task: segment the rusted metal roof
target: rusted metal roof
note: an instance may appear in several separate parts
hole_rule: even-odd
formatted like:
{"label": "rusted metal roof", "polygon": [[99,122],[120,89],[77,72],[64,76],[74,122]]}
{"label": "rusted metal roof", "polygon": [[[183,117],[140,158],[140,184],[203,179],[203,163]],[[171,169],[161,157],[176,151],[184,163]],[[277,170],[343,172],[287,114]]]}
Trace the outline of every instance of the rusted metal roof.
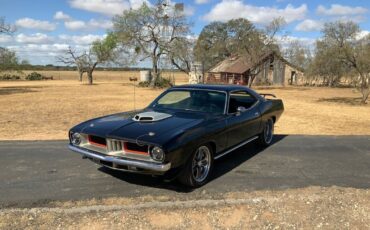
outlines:
{"label": "rusted metal roof", "polygon": [[[234,56],[226,59],[220,62],[213,67],[207,72],[214,73],[227,73],[242,74],[254,67],[248,60],[246,57],[240,56]],[[265,55],[261,56],[260,61],[255,65],[258,65],[265,61],[265,60],[271,56],[277,57],[289,65],[300,70],[300,68],[293,65],[286,60],[275,52],[271,51],[273,52],[266,53]]]}
{"label": "rusted metal roof", "polygon": [[249,70],[251,67],[251,66],[247,61],[247,59],[240,56],[233,56],[235,57],[230,57],[220,62],[215,66],[209,70],[209,72],[214,73],[218,73],[225,72],[229,73],[242,74]]}

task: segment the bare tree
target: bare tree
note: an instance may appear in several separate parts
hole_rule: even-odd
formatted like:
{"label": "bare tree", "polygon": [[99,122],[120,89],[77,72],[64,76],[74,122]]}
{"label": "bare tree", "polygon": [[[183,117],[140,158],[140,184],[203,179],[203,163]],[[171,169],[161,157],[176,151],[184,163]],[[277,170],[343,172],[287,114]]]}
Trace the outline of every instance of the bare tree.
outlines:
{"label": "bare tree", "polygon": [[193,53],[194,42],[190,39],[186,38],[180,38],[174,42],[173,43],[171,47],[171,51],[169,52],[168,53],[168,57],[172,65],[174,66],[179,70],[187,74],[189,74],[191,70],[191,66],[194,60]]}
{"label": "bare tree", "polygon": [[86,53],[78,54],[77,53],[77,52],[70,47],[68,49],[63,56],[56,57],[58,61],[67,65],[75,65],[79,74],[79,81],[82,82],[83,76],[84,73],[87,72],[86,64]]}
{"label": "bare tree", "polygon": [[351,22],[346,22],[336,21],[338,22],[325,23],[323,31],[324,35],[324,39],[327,44],[337,50],[337,56],[331,58],[336,58],[349,67],[359,76],[357,87],[360,91],[362,95],[362,103],[366,103],[370,93],[370,36],[366,36],[365,38],[359,39],[358,35],[360,31],[358,24]]}
{"label": "bare tree", "polygon": [[286,59],[291,63],[303,69],[307,69],[309,65],[312,58],[310,48],[298,40],[293,40],[289,42],[288,46],[284,48],[283,54]]}
{"label": "bare tree", "polygon": [[13,33],[15,31],[15,27],[11,25],[6,23],[4,17],[0,17],[0,34],[3,33]]}
{"label": "bare tree", "polygon": [[[149,6],[145,3],[138,9],[133,9],[126,11],[124,11],[122,15],[117,16],[113,19],[114,27],[114,32],[118,37],[119,41],[125,44],[125,46],[133,52],[132,56],[136,55],[140,60],[151,59],[152,65],[152,75],[151,86],[153,87],[160,76],[160,71],[159,67],[160,59],[165,56],[170,57],[178,56],[172,54],[174,48],[180,46],[175,44],[179,44],[189,33],[189,25],[184,14],[181,11],[181,7],[169,8],[165,1],[159,0],[157,4],[153,6]],[[172,58],[174,64],[176,64],[176,58]]]}
{"label": "bare tree", "polygon": [[68,57],[59,57],[59,61],[68,64],[72,64],[76,65],[80,75],[80,81],[82,80],[82,76],[86,71],[88,80],[88,84],[93,85],[93,73],[97,65],[107,63],[113,61],[116,57],[116,48],[117,46],[116,37],[114,34],[110,34],[102,40],[97,40],[93,42],[89,50],[85,51],[81,54],[76,54],[78,53],[70,48],[67,52]]}

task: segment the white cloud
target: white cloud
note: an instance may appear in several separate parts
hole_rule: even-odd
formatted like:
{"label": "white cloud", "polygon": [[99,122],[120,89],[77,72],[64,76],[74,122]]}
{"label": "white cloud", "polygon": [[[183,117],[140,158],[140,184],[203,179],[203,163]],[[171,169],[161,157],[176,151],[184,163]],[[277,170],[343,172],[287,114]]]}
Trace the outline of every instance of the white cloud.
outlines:
{"label": "white cloud", "polygon": [[129,10],[130,8],[135,9],[139,8],[143,3],[146,3],[147,5],[151,5],[149,1],[150,0],[69,0],[69,5],[74,8],[80,9],[88,11],[102,14],[110,16],[121,14],[125,10]]}
{"label": "white cloud", "polygon": [[36,20],[31,18],[20,18],[22,19],[18,19],[15,23],[16,26],[29,29],[34,29],[46,31],[52,31],[56,29],[56,25],[47,21]]}
{"label": "white cloud", "polygon": [[205,4],[211,1],[209,0],[195,0],[195,3],[198,4]]}
{"label": "white cloud", "polygon": [[90,28],[94,28],[109,29],[113,27],[113,24],[111,20],[100,20],[92,19],[87,22],[89,23],[87,23]]}
{"label": "white cloud", "polygon": [[323,23],[319,21],[315,20],[307,19],[298,24],[295,28],[295,30],[300,31],[310,32],[311,31],[318,31],[322,29],[323,25]]}
{"label": "white cloud", "polygon": [[66,14],[63,12],[61,11],[59,11],[55,13],[54,18],[54,19],[58,20],[62,20],[66,21],[71,20],[71,17],[67,14]]}
{"label": "white cloud", "polygon": [[37,33],[29,35],[28,35],[21,33],[16,36],[16,41],[20,43],[31,43],[38,44],[45,43],[49,43],[53,41],[53,38],[48,36],[48,35],[41,33]]}
{"label": "white cloud", "polygon": [[195,8],[191,6],[186,6],[185,4],[184,11],[185,12],[183,12],[185,16],[190,16],[194,15],[195,12]]}
{"label": "white cloud", "polygon": [[113,24],[110,20],[100,20],[92,19],[88,21],[87,22],[78,20],[72,20],[64,22],[65,27],[70,30],[87,30],[104,29],[108,29],[112,28]]}
{"label": "white cloud", "polygon": [[357,34],[356,39],[360,40],[361,39],[365,38],[366,36],[370,35],[370,31],[363,30],[361,31]]}
{"label": "white cloud", "polygon": [[273,19],[279,17],[283,17],[287,23],[295,21],[304,19],[306,13],[308,9],[306,4],[302,4],[302,5],[296,8],[289,4],[285,8],[267,7],[263,7],[245,4],[240,0],[223,0],[214,6],[209,13],[206,14],[203,18],[208,21],[226,21],[232,19],[241,18],[245,18],[253,22],[263,24],[269,23]]}
{"label": "white cloud", "polygon": [[128,10],[130,8],[130,4],[128,1],[122,0],[70,0],[69,3],[71,7],[84,10],[103,14],[107,15],[111,15],[121,14],[124,10]]}
{"label": "white cloud", "polygon": [[292,43],[290,42],[297,41],[298,41],[303,44],[312,48],[316,41],[316,39],[312,38],[305,37],[287,36],[282,37],[278,36],[277,35],[277,39],[278,43],[284,47],[286,47]]}
{"label": "white cloud", "polygon": [[99,35],[89,34],[87,35],[83,35],[79,36],[75,35],[71,36],[72,35],[59,35],[59,39],[62,41],[76,44],[77,45],[88,45],[95,41],[99,39],[103,39],[106,35]]}
{"label": "white cloud", "polygon": [[149,6],[151,6],[151,3],[147,0],[129,0],[130,4],[130,7],[133,9],[137,9],[141,7],[143,3],[145,3]]}
{"label": "white cloud", "polygon": [[345,6],[338,4],[332,4],[330,8],[327,8],[322,5],[319,5],[317,8],[317,13],[320,14],[330,16],[336,16],[353,15],[364,14],[368,11],[366,8],[362,7],[355,7]]}
{"label": "white cloud", "polygon": [[64,22],[65,27],[70,30],[82,30],[86,29],[86,23],[84,21],[76,20],[70,20],[72,21],[68,21]]}
{"label": "white cloud", "polygon": [[12,39],[13,41],[12,36],[4,34],[0,34],[0,43],[7,43],[12,41]]}

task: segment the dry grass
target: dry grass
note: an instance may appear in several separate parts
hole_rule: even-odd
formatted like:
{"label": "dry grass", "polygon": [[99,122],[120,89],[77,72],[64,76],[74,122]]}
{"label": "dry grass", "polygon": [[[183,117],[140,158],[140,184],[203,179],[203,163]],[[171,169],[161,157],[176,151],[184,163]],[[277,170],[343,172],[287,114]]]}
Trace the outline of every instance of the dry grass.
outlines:
{"label": "dry grass", "polygon": [[[97,78],[93,86],[82,84],[74,80],[65,80],[73,77],[76,78],[76,73],[68,71],[61,71],[61,80],[31,82],[27,81],[7,82],[0,82],[0,140],[29,140],[66,139],[68,129],[74,125],[90,118],[123,111],[133,110],[134,106],[133,99],[133,87],[128,79],[132,73],[110,72],[101,71],[96,73]],[[281,134],[336,135],[370,135],[370,105],[360,106],[356,100],[360,94],[350,89],[306,88],[288,88],[278,88],[260,89],[259,92],[275,93],[278,97],[284,99],[285,111],[281,119],[277,124],[276,132]],[[140,88],[136,88],[136,108],[143,108],[163,91]],[[186,79],[183,74],[176,73],[175,77],[177,84],[185,83]],[[54,75],[54,72],[50,71],[46,75]],[[55,75],[60,73],[55,71]]]}
{"label": "dry grass", "polygon": [[[129,82],[129,77],[135,77],[140,78],[140,71],[94,71],[93,78],[97,81],[102,81]],[[54,80],[78,80],[78,75],[76,71],[35,71],[47,77],[53,77]],[[165,78],[174,77],[176,81],[183,82],[189,81],[186,74],[182,72],[164,72],[162,73]],[[23,74],[26,75],[34,71],[23,71]],[[86,74],[84,74],[83,80],[86,81]]]}

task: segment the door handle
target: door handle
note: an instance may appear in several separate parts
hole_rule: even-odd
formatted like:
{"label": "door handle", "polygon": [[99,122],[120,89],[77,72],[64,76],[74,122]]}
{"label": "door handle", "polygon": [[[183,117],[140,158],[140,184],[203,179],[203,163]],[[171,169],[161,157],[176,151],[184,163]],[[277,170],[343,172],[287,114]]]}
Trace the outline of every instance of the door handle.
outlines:
{"label": "door handle", "polygon": [[259,112],[255,112],[255,116],[259,116]]}

